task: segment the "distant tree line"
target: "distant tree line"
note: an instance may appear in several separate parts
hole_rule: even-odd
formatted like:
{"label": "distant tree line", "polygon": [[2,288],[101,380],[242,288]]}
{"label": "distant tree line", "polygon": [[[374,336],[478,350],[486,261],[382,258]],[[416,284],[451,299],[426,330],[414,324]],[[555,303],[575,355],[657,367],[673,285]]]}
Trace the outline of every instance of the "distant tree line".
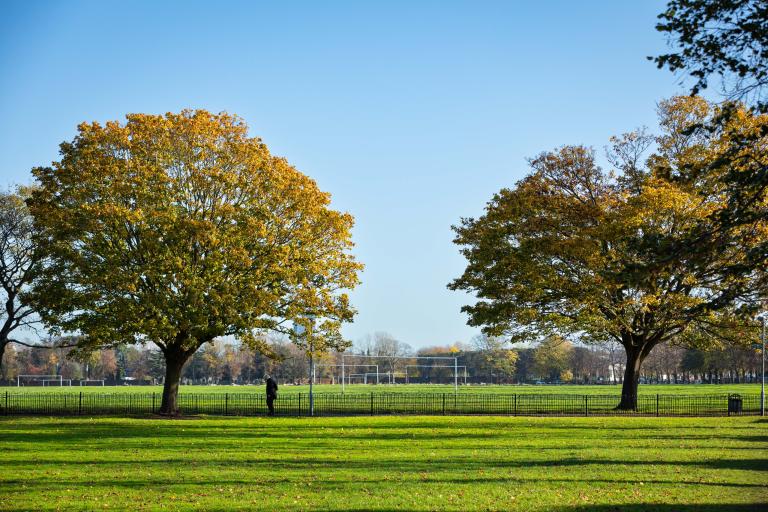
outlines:
{"label": "distant tree line", "polygon": [[[620,346],[579,345],[557,338],[550,338],[535,346],[506,348],[503,342],[480,335],[470,345],[458,344],[431,347],[415,350],[386,333],[380,332],[359,341],[352,350],[344,355],[345,375],[349,383],[376,383],[377,368],[381,384],[407,382],[414,384],[444,384],[453,382],[454,363],[447,359],[423,359],[427,357],[457,358],[459,382],[471,384],[598,384],[621,383],[626,359]],[[49,350],[37,350],[23,346],[10,346],[5,352],[1,378],[5,384],[14,384],[18,375],[61,375],[64,380],[104,380],[107,385],[139,385],[162,384],[166,371],[164,359],[158,350],[145,346],[129,346],[98,350],[81,357],[69,347],[55,347]],[[283,384],[306,384],[309,378],[307,354],[289,340],[276,337],[269,340],[274,356],[268,357],[244,344],[219,340],[207,344],[188,361],[182,371],[182,383],[201,385],[262,384],[265,373],[273,375]],[[745,383],[758,381],[760,365],[759,353],[753,349],[727,345],[717,350],[664,346],[653,352],[646,361],[641,377],[646,383]],[[318,383],[340,384],[342,352],[331,352],[319,358],[315,376]],[[28,377],[26,385],[43,384]]]}
{"label": "distant tree line", "polygon": [[[534,346],[510,348],[489,348],[484,336],[477,336],[471,346],[435,347],[418,351],[417,356],[430,356],[450,353],[458,357],[461,365],[466,366],[468,375],[467,383],[506,384],[533,384],[537,383],[594,384],[623,383],[626,355],[619,344],[588,345],[574,344],[561,338],[549,338]],[[642,381],[648,383],[740,383],[755,382],[759,379],[760,363],[759,352],[753,349],[732,345],[715,348],[699,349],[664,345],[647,358],[640,377]],[[426,382],[435,377],[435,373],[426,373]],[[440,377],[445,378],[445,369],[441,369]]]}

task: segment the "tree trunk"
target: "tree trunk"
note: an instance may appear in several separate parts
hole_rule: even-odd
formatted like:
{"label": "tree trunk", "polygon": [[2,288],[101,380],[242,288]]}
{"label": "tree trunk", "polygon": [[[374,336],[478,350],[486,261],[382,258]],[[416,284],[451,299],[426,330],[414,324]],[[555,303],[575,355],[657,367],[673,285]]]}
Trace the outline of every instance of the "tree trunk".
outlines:
{"label": "tree trunk", "polygon": [[626,354],[627,358],[622,386],[622,393],[621,400],[616,410],[637,410],[637,397],[641,366],[643,359],[642,355],[643,351],[641,348],[631,347],[626,347]]}
{"label": "tree trunk", "polygon": [[5,381],[6,379],[6,368],[4,364],[4,354],[8,343],[5,341],[0,341],[0,380]]}
{"label": "tree trunk", "polygon": [[175,351],[169,348],[165,353],[166,369],[162,399],[161,405],[159,413],[163,415],[167,415],[171,416],[179,414],[178,401],[178,390],[183,367],[189,356],[182,351]]}

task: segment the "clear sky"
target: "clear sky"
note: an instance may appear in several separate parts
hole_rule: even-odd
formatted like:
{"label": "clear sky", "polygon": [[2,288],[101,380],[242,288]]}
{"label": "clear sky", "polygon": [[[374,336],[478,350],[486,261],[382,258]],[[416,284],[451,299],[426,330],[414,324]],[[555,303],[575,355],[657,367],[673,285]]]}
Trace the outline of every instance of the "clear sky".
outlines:
{"label": "clear sky", "polygon": [[362,285],[351,294],[359,315],[343,332],[354,341],[373,331],[385,330],[415,347],[469,340],[477,331],[466,326],[460,307],[472,298],[446,289],[446,284],[461,273],[465,262],[452,242],[451,226],[464,216],[477,216],[494,192],[519,180],[527,171],[526,158],[564,144],[588,144],[601,151],[609,136],[643,125],[654,127],[656,101],[683,91],[679,79],[644,59],[666,49],[665,38],[653,29],[665,1],[585,1],[488,2],[198,2],[34,1],[4,2],[0,19],[0,185],[30,182],[29,168],[55,160],[59,142],[72,139],[78,122],[115,120],[131,112],[159,113],[193,107],[243,116],[254,134],[333,194],[334,206],[355,215],[356,256],[366,265]]}

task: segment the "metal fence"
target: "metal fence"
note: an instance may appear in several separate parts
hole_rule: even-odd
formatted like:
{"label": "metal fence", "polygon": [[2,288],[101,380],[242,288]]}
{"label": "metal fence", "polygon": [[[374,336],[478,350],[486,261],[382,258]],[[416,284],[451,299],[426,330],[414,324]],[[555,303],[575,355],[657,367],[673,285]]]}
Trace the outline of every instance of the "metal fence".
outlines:
{"label": "metal fence", "polygon": [[[639,395],[636,410],[616,410],[621,397],[616,395],[437,393],[422,394],[410,393],[315,393],[314,398],[314,416],[404,415],[495,415],[518,416],[720,416],[760,414],[760,395],[652,395]],[[157,414],[161,403],[161,393],[63,393],[8,392],[0,396],[0,415],[95,416],[139,416]],[[268,413],[264,394],[246,393],[187,394],[181,393],[178,401],[182,415],[197,415],[261,416]],[[275,402],[276,416],[310,416],[309,394],[305,393],[282,394]]]}

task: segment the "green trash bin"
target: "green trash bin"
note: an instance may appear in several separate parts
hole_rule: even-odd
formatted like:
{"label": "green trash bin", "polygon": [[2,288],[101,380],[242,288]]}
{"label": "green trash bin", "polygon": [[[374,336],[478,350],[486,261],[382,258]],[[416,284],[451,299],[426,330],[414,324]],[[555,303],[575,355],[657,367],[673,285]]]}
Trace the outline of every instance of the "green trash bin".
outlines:
{"label": "green trash bin", "polygon": [[738,394],[732,394],[728,396],[728,414],[739,414],[743,412],[743,402],[742,397]]}

